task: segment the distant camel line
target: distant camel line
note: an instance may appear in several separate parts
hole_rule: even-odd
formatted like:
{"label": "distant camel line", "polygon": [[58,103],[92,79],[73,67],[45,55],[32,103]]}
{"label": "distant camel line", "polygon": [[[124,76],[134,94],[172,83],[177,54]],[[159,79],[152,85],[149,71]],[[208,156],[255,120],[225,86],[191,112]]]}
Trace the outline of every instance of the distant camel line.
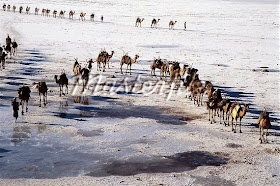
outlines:
{"label": "distant camel line", "polygon": [[[57,11],[59,10],[54,10],[52,11],[52,15],[55,19],[56,18],[58,13],[60,18],[64,18],[66,11],[64,10]],[[41,11],[41,16],[45,16],[49,17],[51,13],[51,10],[49,9],[42,8]],[[157,28],[157,24],[159,23],[160,19],[157,19],[153,18],[151,22],[151,28]],[[142,22],[144,21],[144,18],[137,17],[136,20],[135,27],[142,26]],[[79,20],[84,21],[86,20],[86,15],[88,14],[82,11],[81,11],[79,15]],[[170,20],[168,24],[170,30],[174,30],[174,27],[177,22],[177,21]],[[3,11],[9,11],[11,10],[11,6],[10,4],[6,5],[5,2],[2,7],[3,9]],[[69,14],[69,19],[72,19],[72,21],[75,14],[75,11],[71,10],[70,10],[68,14]],[[90,14],[89,15],[89,19],[92,23],[94,21],[95,15],[96,14],[92,13]],[[35,7],[34,11],[34,15],[39,15],[39,13],[40,9],[37,7]],[[28,5],[25,10],[26,15],[27,14],[30,14],[30,8]],[[23,6],[20,6],[19,9],[19,13],[21,14],[23,10]],[[15,13],[17,8],[14,4],[12,8],[14,13]],[[103,22],[104,18],[102,14],[99,21]],[[184,30],[186,30],[186,22],[184,22],[183,27],[184,25]]]}

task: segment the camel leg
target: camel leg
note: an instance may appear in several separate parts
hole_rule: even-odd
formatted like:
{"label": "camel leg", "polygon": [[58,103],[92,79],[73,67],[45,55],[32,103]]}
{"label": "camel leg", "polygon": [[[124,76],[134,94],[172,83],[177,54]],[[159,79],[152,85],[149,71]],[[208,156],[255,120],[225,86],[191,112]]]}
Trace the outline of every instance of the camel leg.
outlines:
{"label": "camel leg", "polygon": [[210,124],[214,123],[213,122],[213,110],[211,108],[211,119]]}
{"label": "camel leg", "polygon": [[62,85],[58,86],[60,87],[60,96],[61,98],[61,94],[64,92],[62,92],[63,90],[62,89]]}
{"label": "camel leg", "polygon": [[28,99],[26,102],[26,112],[28,112]]}
{"label": "camel leg", "polygon": [[237,121],[237,116],[235,119],[235,128],[234,133],[236,133]]}
{"label": "camel leg", "polygon": [[216,123],[215,118],[216,114],[216,110],[214,110],[213,118],[213,122]]}
{"label": "camel leg", "polygon": [[266,129],[266,137],[265,142],[268,143],[267,137],[268,131],[268,126]]}
{"label": "camel leg", "polygon": [[231,121],[232,127],[232,131],[234,131],[233,124],[233,119],[235,118],[231,117],[232,121],[231,119],[232,123]]}
{"label": "camel leg", "polygon": [[262,143],[262,139],[261,130],[261,126],[259,126],[259,130],[260,136],[259,141],[260,139],[260,143]]}
{"label": "camel leg", "polygon": [[47,102],[47,92],[44,94],[46,94],[45,97],[45,103],[44,103],[46,106]]}
{"label": "camel leg", "polygon": [[39,107],[41,107],[41,94],[39,93],[40,101],[40,103]]}
{"label": "camel leg", "polygon": [[[222,114],[221,115],[222,111],[220,109],[220,124],[222,124],[221,120],[222,116],[221,118]],[[224,120],[224,117],[223,118]]]}
{"label": "camel leg", "polygon": [[208,111],[209,115],[209,122],[210,120],[210,111],[211,109],[209,107],[209,113]]}
{"label": "camel leg", "polygon": [[21,100],[22,110],[22,115],[24,114],[24,110],[23,112],[24,108],[24,102],[25,101]]}
{"label": "camel leg", "polygon": [[103,72],[105,72],[106,63],[103,63]]}
{"label": "camel leg", "polygon": [[241,117],[240,119],[240,125],[239,123],[240,129],[240,133],[242,133],[241,128]]}
{"label": "camel leg", "polygon": [[122,74],[123,74],[122,69],[122,64],[120,65],[121,73]]}
{"label": "camel leg", "polygon": [[66,85],[66,94],[68,94],[68,85]]}

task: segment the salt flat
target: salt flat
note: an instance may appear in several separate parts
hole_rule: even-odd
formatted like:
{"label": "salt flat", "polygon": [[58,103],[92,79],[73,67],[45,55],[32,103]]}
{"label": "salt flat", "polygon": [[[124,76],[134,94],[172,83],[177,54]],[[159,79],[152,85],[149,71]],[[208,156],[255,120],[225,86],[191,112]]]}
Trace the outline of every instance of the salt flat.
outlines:
{"label": "salt flat", "polygon": [[[278,185],[280,172],[279,153],[275,149],[279,148],[279,38],[278,1],[231,1],[207,0],[187,1],[182,0],[168,1],[128,1],[124,0],[110,1],[38,1],[30,0],[20,4],[14,0],[0,2],[18,6],[31,6],[31,13],[27,15],[0,10],[0,43],[3,44],[7,33],[19,43],[18,55],[7,61],[5,68],[0,70],[0,108],[1,112],[0,147],[0,164],[3,168],[0,172],[0,185],[55,185],[59,183],[75,185],[150,185],[164,184],[169,185]],[[199,76],[203,81],[209,80],[225,94],[233,100],[249,104],[250,109],[242,121],[242,134],[231,132],[231,128],[218,124],[209,125],[206,107],[198,107],[185,97],[185,89],[171,90],[167,82],[164,87],[165,92],[161,94],[157,91],[151,92],[146,83],[144,89],[128,92],[121,86],[124,80],[132,84],[136,81],[140,85],[146,82],[159,83],[159,77],[150,77],[150,65],[152,60],[158,57],[169,60],[177,60],[182,63],[189,64],[198,69]],[[89,58],[95,59],[102,48],[115,51],[110,68],[104,72],[97,72],[95,62],[91,74],[91,84],[86,94],[81,95],[79,91],[73,95],[75,77],[72,71],[75,57],[85,66]],[[49,87],[48,103],[47,107],[39,107],[39,97],[33,87],[28,113],[19,117],[17,124],[12,117],[11,99],[17,96],[17,88],[23,84],[29,85],[42,79],[46,81]],[[271,113],[273,127],[270,131],[269,144],[259,144],[256,123],[258,115],[264,107]],[[124,53],[140,56],[138,63],[132,65],[132,76],[120,74],[119,61]],[[59,75],[63,69],[67,73],[70,83],[68,96],[59,97],[59,90],[53,78],[55,74]],[[34,15],[34,7],[62,10],[67,10],[65,19]],[[102,82],[116,83],[116,90],[110,92],[110,87],[95,91],[95,81],[102,76]],[[145,18],[141,28],[135,28],[135,19],[139,16]],[[152,18],[160,18],[157,30],[150,28]],[[78,21],[78,14],[82,11],[87,13],[86,21]],[[67,12],[71,9],[77,11],[73,20],[69,20]],[[173,31],[168,29],[169,20],[177,20]],[[88,15],[95,12],[95,21],[90,23]],[[183,24],[186,20],[188,29],[183,30]],[[102,14],[105,22],[99,21]]]}

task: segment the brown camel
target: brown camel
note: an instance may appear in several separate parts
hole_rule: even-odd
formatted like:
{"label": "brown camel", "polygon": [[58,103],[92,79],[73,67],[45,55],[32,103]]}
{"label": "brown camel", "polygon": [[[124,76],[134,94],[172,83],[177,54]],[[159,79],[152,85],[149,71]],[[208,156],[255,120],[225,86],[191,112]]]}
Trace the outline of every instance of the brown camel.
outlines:
{"label": "brown camel", "polygon": [[99,54],[96,61],[97,61],[97,71],[101,71],[101,62],[103,65],[103,72],[105,72],[106,63],[106,59],[108,55],[108,53],[104,50],[102,50]]}
{"label": "brown camel", "polygon": [[[155,69],[160,69],[160,71],[163,64],[163,62],[160,58],[158,59],[154,59],[150,67],[151,69],[151,75],[152,75],[156,76],[155,71]],[[161,70],[160,72],[160,78],[161,76]]]}
{"label": "brown camel", "polygon": [[93,12],[90,16],[90,21],[94,21],[94,16],[95,16]]}
{"label": "brown camel", "polygon": [[[227,124],[227,122],[229,127],[229,112],[231,105],[231,103],[229,99],[224,99],[218,103],[218,107],[220,111],[220,124],[222,124],[221,119],[223,115],[223,121],[226,127]],[[226,118],[224,118],[224,114],[226,114]]]}
{"label": "brown camel", "polygon": [[61,10],[59,14],[60,19],[61,18],[65,18],[64,17],[66,11]]}
{"label": "brown camel", "polygon": [[[207,101],[206,100],[206,104],[209,114],[209,119],[211,125],[213,122],[216,123],[215,118],[216,113],[216,109],[218,108],[217,102],[212,98],[210,99]],[[211,121],[210,119],[210,114],[212,119]],[[211,115],[210,113],[211,111]]]}
{"label": "brown camel", "polygon": [[136,20],[135,27],[138,27],[140,25],[141,28],[141,24],[144,20],[144,18],[142,18],[142,19],[138,17]]}
{"label": "brown camel", "polygon": [[130,76],[131,74],[131,65],[136,62],[136,60],[140,57],[138,56],[140,55],[136,54],[134,59],[133,60],[130,56],[126,55],[125,55],[121,58],[120,63],[121,74],[123,74],[122,69],[123,64],[127,64],[127,65],[126,74],[129,66],[130,72]]}
{"label": "brown camel", "polygon": [[20,103],[22,106],[22,115],[24,114],[24,110],[23,112],[24,106],[24,102],[26,102],[26,112],[28,112],[28,103],[30,96],[31,91],[29,87],[24,85],[18,89],[18,96],[21,101],[21,103]]}
{"label": "brown camel", "polygon": [[202,101],[202,95],[204,91],[204,89],[203,84],[202,84],[198,74],[196,74],[194,78],[190,83],[189,85],[189,89],[191,93],[191,101],[193,98],[194,104],[197,103],[198,107]]}
{"label": "brown camel", "polygon": [[79,21],[81,19],[83,22],[85,19],[85,17],[86,13],[81,12],[80,15]]}
{"label": "brown camel", "polygon": [[[235,134],[236,132],[237,121],[238,117],[240,120],[239,124],[240,128],[240,133],[242,133],[241,128],[241,121],[244,116],[245,116],[246,112],[249,108],[250,107],[246,104],[245,103],[243,110],[242,107],[241,108],[240,104],[236,103],[234,104],[232,104],[230,109],[230,113],[232,121],[232,132],[233,130]],[[233,120],[235,120],[235,130],[233,127]]]}
{"label": "brown camel", "polygon": [[[4,68],[5,67],[5,63],[7,54],[4,52],[3,51],[0,57],[0,65],[2,62],[2,67]],[[0,46],[0,48],[1,48],[1,47]]]}
{"label": "brown camel", "polygon": [[187,67],[188,65],[179,66],[181,65],[176,61],[169,66],[170,77],[170,81],[171,83],[174,82],[175,78],[178,80],[180,80],[184,75],[187,70]]}
{"label": "brown camel", "polygon": [[15,57],[17,49],[18,45],[16,41],[14,40],[12,43],[12,53]]}
{"label": "brown camel", "polygon": [[10,4],[7,5],[7,9],[9,12],[11,7]]}
{"label": "brown camel", "polygon": [[45,81],[42,81],[37,83],[37,87],[40,99],[40,105],[39,105],[41,108],[41,93],[43,96],[43,101],[45,106],[47,103],[47,93],[48,89]]}
{"label": "brown camel", "polygon": [[169,24],[169,29],[174,29],[174,25],[178,22],[176,21],[170,21]]}
{"label": "brown camel", "polygon": [[[41,15],[44,16],[46,15],[46,9],[42,9],[42,11]],[[39,9],[38,10],[39,12]]]}
{"label": "brown camel", "polygon": [[48,18],[50,11],[48,8],[46,11],[46,15]]}
{"label": "brown camel", "polygon": [[16,10],[16,6],[14,4],[13,8],[13,12],[17,11]]}
{"label": "brown camel", "polygon": [[82,93],[86,87],[88,83],[89,78],[90,70],[86,68],[84,68],[80,71],[80,75],[83,82],[83,86]]}
{"label": "brown camel", "polygon": [[[169,63],[165,62],[164,61],[163,66],[162,64],[160,71],[161,69],[160,73],[161,71],[161,75],[162,73],[165,79],[166,79],[169,72]],[[162,77],[161,78],[162,80]]]}
{"label": "brown camel", "polygon": [[[259,139],[261,144],[263,142],[268,143],[267,138],[268,130],[271,126],[270,117],[269,119],[269,114],[266,110],[265,108],[262,113],[260,115],[258,119],[257,124],[259,125],[260,137]],[[266,127],[266,135],[265,133],[266,139],[264,137],[264,131]]]}
{"label": "brown camel", "polygon": [[10,59],[12,55],[12,48],[10,43],[8,46],[7,44],[4,48],[4,49],[7,53],[7,57],[9,53],[10,55]]}
{"label": "brown camel", "polygon": [[57,11],[58,10],[54,10],[53,13],[53,17],[55,17],[56,19]]}
{"label": "brown camel", "polygon": [[31,8],[27,6],[26,9],[26,14],[29,14],[30,9]]}
{"label": "brown camel", "polygon": [[60,97],[62,93],[64,96],[65,94],[64,92],[63,94],[63,87],[65,84],[66,88],[66,93],[67,95],[68,93],[68,79],[65,73],[63,73],[61,74],[59,79],[57,79],[57,75],[54,76],[55,79],[57,84],[59,85],[60,91]]}
{"label": "brown camel", "polygon": [[39,10],[40,9],[36,7],[35,10],[35,15],[38,15]]}
{"label": "brown camel", "polygon": [[152,21],[151,26],[151,28],[154,28],[152,27],[157,28],[157,25],[160,20],[161,19],[156,20],[155,17]]}
{"label": "brown camel", "polygon": [[69,19],[73,19],[73,17],[75,13],[75,11],[70,10],[69,15]]}
{"label": "brown camel", "polygon": [[108,70],[109,68],[109,62],[112,57],[114,53],[114,51],[111,51],[111,52],[110,56],[107,52],[106,58],[106,62],[108,65]]}

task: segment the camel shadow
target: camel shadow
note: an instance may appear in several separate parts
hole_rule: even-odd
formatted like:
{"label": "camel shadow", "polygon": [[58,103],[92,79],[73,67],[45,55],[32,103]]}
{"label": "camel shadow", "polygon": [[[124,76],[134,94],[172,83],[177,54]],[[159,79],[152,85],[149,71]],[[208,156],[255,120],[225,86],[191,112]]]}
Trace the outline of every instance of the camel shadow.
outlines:
{"label": "camel shadow", "polygon": [[229,159],[225,157],[221,157],[217,156],[205,151],[190,151],[188,152],[184,152],[175,154],[171,156],[165,156],[161,157],[157,156],[151,157],[143,157],[131,158],[127,160],[111,160],[100,168],[95,169],[86,175],[95,177],[106,176],[112,176],[110,175],[119,176],[130,176],[145,173],[164,173],[181,172],[193,170],[201,166],[220,166],[226,164]]}

